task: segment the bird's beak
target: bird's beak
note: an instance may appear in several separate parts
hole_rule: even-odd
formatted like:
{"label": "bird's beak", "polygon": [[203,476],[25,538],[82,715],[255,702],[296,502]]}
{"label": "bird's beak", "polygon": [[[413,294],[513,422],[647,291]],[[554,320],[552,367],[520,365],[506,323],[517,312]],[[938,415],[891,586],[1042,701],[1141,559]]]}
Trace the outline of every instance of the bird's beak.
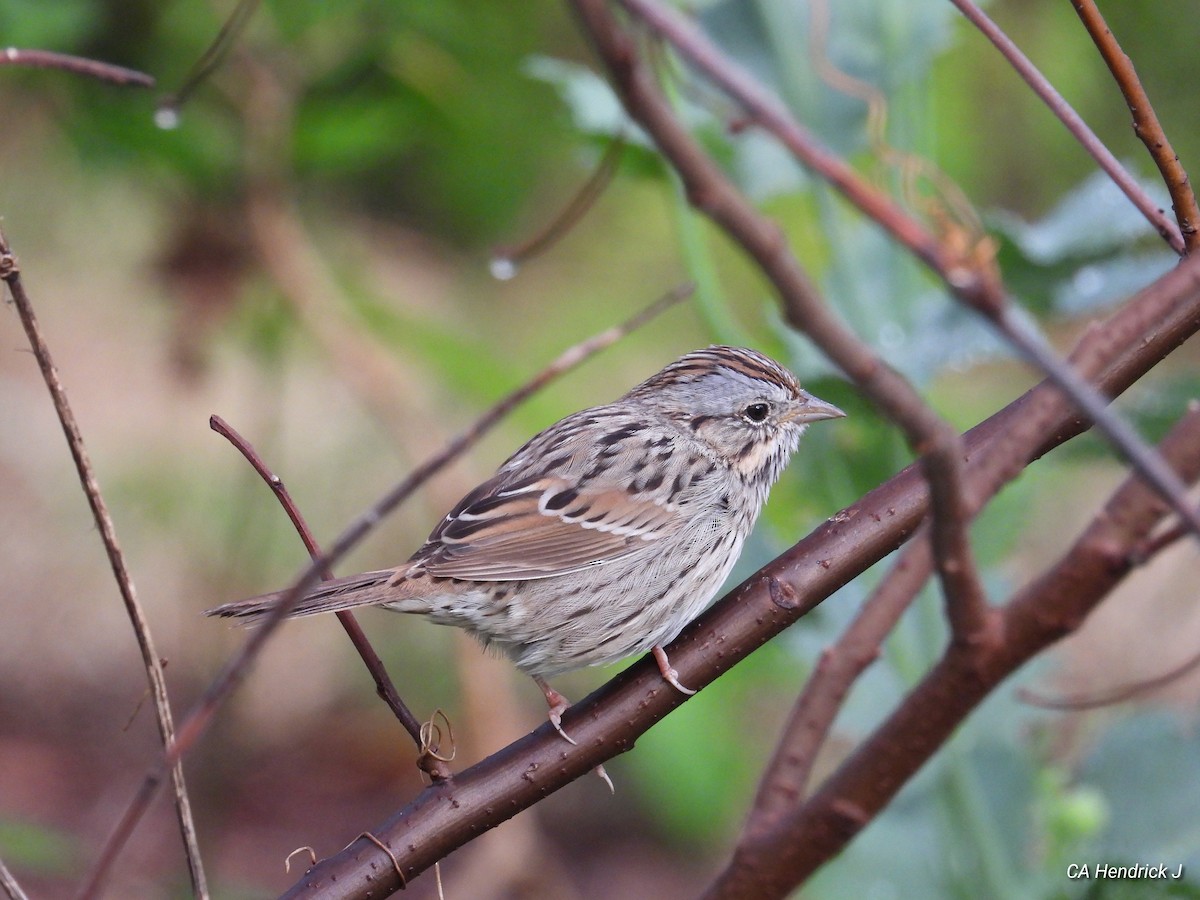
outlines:
{"label": "bird's beak", "polygon": [[829,419],[845,417],[846,413],[839,408],[808,393],[801,391],[800,400],[783,415],[783,420],[804,424]]}

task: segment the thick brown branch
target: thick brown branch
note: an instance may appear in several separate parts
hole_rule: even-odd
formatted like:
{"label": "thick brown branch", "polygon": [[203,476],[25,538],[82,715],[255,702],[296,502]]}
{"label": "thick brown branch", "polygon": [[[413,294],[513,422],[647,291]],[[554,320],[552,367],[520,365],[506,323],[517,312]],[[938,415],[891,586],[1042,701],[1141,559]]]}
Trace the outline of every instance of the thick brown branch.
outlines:
{"label": "thick brown branch", "polygon": [[[1005,641],[990,649],[953,645],[895,712],[799,810],[749,846],[744,846],[706,896],[710,898],[767,898],[784,896],[843,848],[866,825],[951,735],[960,722],[996,687],[1027,660],[1077,628],[1089,614],[1135,566],[1134,548],[1165,515],[1168,506],[1136,476],[1130,476],[1073,546],[1047,573],[1017,594],[1003,609]],[[1162,444],[1162,454],[1188,482],[1200,477],[1200,410],[1191,408]]]}
{"label": "thick brown branch", "polygon": [[1135,134],[1145,145],[1160,173],[1171,196],[1176,216],[1188,253],[1200,246],[1200,209],[1185,170],[1167,138],[1155,111],[1130,59],[1122,50],[1093,0],[1072,0],[1072,4],[1096,45],[1123,94],[1132,114]]}
{"label": "thick brown branch", "polygon": [[[371,833],[390,848],[409,880],[457,847],[632,746],[637,737],[686,698],[664,687],[656,665],[647,657],[567,712],[563,726],[579,740],[579,747],[566,746],[548,725],[455,777],[449,784],[431,787]],[[729,594],[683,633],[668,651],[685,684],[704,686],[812,609],[827,596],[895,548],[910,535],[927,512],[928,494],[919,470],[913,465],[827,522],[778,559]],[[1200,260],[1189,260],[1138,295],[1086,338],[1089,360],[1102,373],[1098,384],[1106,394],[1118,395],[1200,327]],[[1044,382],[966,434],[969,474],[980,450],[1011,439],[1032,414],[1047,416],[1034,446],[1024,457],[1030,461],[1088,428],[1055,386]],[[319,864],[289,891],[286,897],[378,897],[401,887],[388,856],[364,839]],[[772,580],[791,589],[771,591]]]}

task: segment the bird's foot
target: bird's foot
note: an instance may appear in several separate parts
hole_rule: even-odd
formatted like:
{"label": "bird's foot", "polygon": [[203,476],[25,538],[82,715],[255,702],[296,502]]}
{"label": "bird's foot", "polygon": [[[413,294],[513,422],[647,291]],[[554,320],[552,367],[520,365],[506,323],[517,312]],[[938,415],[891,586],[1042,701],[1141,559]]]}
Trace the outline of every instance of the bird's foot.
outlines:
{"label": "bird's foot", "polygon": [[653,646],[652,652],[664,680],[685,695],[694,695],[696,691],[685,686],[679,681],[678,672],[672,667],[665,651],[661,646]]}
{"label": "bird's foot", "polygon": [[577,742],[566,733],[561,724],[561,716],[570,707],[570,701],[562,694],[554,689],[543,678],[535,676],[534,679],[543,693],[549,708],[548,715],[549,721],[562,737],[571,744],[577,746]]}

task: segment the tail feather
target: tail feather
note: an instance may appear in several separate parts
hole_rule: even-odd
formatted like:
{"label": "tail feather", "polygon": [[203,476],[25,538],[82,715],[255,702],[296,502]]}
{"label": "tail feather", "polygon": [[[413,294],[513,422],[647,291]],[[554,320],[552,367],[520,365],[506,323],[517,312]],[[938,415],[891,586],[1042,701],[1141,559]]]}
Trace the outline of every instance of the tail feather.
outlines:
{"label": "tail feather", "polygon": [[[359,574],[323,582],[302,598],[289,613],[290,618],[337,611],[394,600],[394,589],[389,589],[388,584],[396,574],[395,568]],[[222,605],[205,611],[206,616],[243,619],[251,623],[267,615],[286,594],[284,590]]]}

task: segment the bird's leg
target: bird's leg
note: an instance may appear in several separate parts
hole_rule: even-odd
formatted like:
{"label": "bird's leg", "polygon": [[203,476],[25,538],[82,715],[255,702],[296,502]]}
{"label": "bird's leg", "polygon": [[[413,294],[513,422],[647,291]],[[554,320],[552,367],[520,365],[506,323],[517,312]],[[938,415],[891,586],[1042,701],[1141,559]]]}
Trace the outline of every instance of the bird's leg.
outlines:
{"label": "bird's leg", "polygon": [[678,672],[672,667],[665,651],[661,646],[655,645],[652,649],[653,655],[664,680],[685,695],[694,695],[696,691],[685,686],[679,681]]}
{"label": "bird's leg", "polygon": [[[577,742],[567,734],[561,725],[561,715],[570,707],[570,701],[562,694],[554,689],[542,678],[538,676],[533,676],[534,680],[542,691],[549,707],[549,720],[562,737],[571,744],[578,746]],[[605,782],[611,792],[615,795],[615,788],[603,765],[596,765],[593,771]]]}
{"label": "bird's leg", "polygon": [[573,745],[577,745],[576,741],[569,736],[561,726],[561,716],[570,707],[570,701],[562,694],[554,689],[541,676],[532,676],[543,693],[549,708],[548,719],[563,738]]}

